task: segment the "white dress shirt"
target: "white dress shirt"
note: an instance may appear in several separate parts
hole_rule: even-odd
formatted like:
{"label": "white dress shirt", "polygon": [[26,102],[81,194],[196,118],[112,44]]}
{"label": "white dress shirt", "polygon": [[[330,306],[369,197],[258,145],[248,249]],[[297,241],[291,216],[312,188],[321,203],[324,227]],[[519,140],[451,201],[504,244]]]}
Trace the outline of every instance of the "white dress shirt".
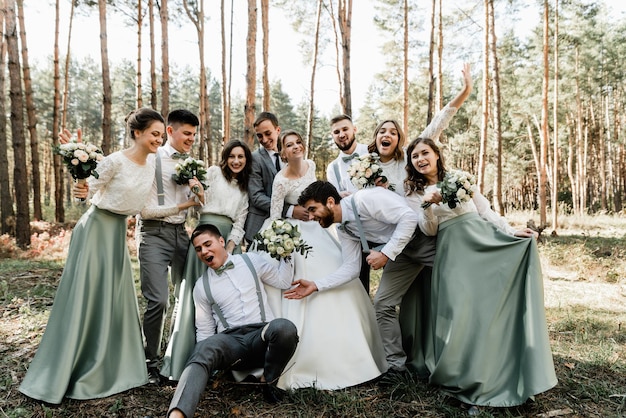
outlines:
{"label": "white dress shirt", "polygon": [[[261,313],[257,291],[256,282],[242,255],[230,255],[224,264],[230,261],[234,262],[234,267],[223,272],[219,275],[212,269],[208,268],[208,278],[213,299],[220,308],[229,326],[235,327],[262,322]],[[225,328],[209,304],[202,278],[199,278],[196,282],[193,292],[195,308],[196,342],[201,341],[219,332],[223,332]],[[291,261],[282,261],[278,263],[262,255],[254,253],[247,253],[256,271],[259,280],[271,286],[282,289],[289,288],[293,279],[293,266]],[[260,284],[265,313],[265,322],[273,320],[274,316],[268,303],[264,286]]]}
{"label": "white dress shirt", "polygon": [[[326,171],[326,175],[327,181],[331,183],[339,192],[347,191],[353,193],[357,191],[357,189],[351,181],[347,171],[354,159],[347,162],[342,159],[353,154],[347,154],[340,150],[339,156],[328,165]],[[368,148],[366,144],[358,143],[357,144],[354,152],[361,156],[368,155]],[[335,167],[336,166],[340,177],[337,178]]]}
{"label": "white dress shirt", "polygon": [[340,201],[342,212],[342,228],[338,228],[338,235],[342,250],[343,266],[327,276],[314,281],[319,291],[329,289],[345,283],[358,276],[361,265],[361,254],[362,250],[359,229],[356,222],[351,201],[354,200],[361,222],[365,239],[371,242],[384,244],[380,251],[391,260],[395,260],[413,236],[418,224],[419,215],[409,207],[405,199],[390,191],[381,187],[374,187],[360,190],[353,194],[345,197]]}
{"label": "white dress shirt", "polygon": [[[168,142],[157,151],[161,159],[161,174],[163,183],[164,205],[159,205],[157,193],[157,183],[156,178],[153,184],[151,193],[141,214],[141,219],[156,219],[168,222],[174,224],[180,224],[184,222],[186,218],[186,210],[179,211],[177,206],[189,200],[190,192],[188,185],[179,185],[172,179],[172,175],[176,173],[175,168],[176,164],[182,161],[181,159],[174,159],[170,156],[176,151]],[[155,155],[149,155],[148,160],[154,167],[156,157]]]}

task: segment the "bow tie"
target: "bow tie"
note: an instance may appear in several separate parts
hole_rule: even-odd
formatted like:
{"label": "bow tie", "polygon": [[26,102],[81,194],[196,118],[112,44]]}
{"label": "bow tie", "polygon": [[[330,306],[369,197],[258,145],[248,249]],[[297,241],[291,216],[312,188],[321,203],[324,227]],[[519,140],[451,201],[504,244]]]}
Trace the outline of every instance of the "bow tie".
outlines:
{"label": "bow tie", "polygon": [[235,268],[234,267],[234,263],[231,261],[229,261],[223,265],[215,270],[216,274],[220,275],[226,270]]}
{"label": "bow tie", "polygon": [[360,155],[356,152],[344,157],[342,157],[342,159],[344,162],[348,162],[355,158],[358,158],[359,156]]}
{"label": "bow tie", "polygon": [[189,154],[185,153],[174,152],[171,156],[172,159],[185,159],[189,157]]}

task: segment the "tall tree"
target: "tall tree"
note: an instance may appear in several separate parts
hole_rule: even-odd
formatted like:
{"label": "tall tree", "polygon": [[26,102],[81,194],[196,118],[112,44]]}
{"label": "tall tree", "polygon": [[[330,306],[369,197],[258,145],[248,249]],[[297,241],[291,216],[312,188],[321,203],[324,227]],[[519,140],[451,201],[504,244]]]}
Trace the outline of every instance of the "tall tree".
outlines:
{"label": "tall tree", "polygon": [[6,0],[6,21],[5,26],[8,56],[8,65],[10,81],[11,120],[12,142],[14,161],[13,181],[16,206],[16,243],[20,248],[25,249],[30,245],[30,227],[28,173],[26,165],[26,150],[24,126],[23,92],[22,88],[17,28],[15,4],[15,0]]}
{"label": "tall tree", "polygon": [[13,206],[13,199],[11,193],[9,170],[7,125],[5,104],[6,102],[5,69],[6,62],[5,60],[7,51],[4,33],[4,26],[5,6],[3,0],[2,5],[2,11],[0,14],[0,233],[14,235],[15,233],[15,214]]}
{"label": "tall tree", "polygon": [[548,106],[549,80],[549,13],[548,0],[544,0],[543,25],[543,69],[541,107],[541,124],[540,147],[540,171],[538,201],[539,199],[540,225],[545,227],[547,219],[547,174],[546,170],[549,139],[548,134],[548,119],[549,115]]}
{"label": "tall tree", "polygon": [[137,49],[136,92],[136,96],[137,108],[143,107],[142,76],[142,40],[143,18],[144,13],[143,10],[143,2],[140,0],[137,3],[137,15],[136,19],[137,25]]}
{"label": "tall tree", "polygon": [[269,0],[261,0],[261,17],[263,38],[262,41],[263,71],[262,75],[263,91],[263,111],[270,111],[270,92],[268,68],[269,60],[268,61],[269,41]]}
{"label": "tall tree", "polygon": [[[435,35],[436,0],[431,0],[431,12],[429,41],[428,64],[428,93],[427,116],[427,124],[429,124],[432,119],[434,111],[434,96],[435,88],[434,65]],[[408,21],[405,25],[405,31],[408,31]],[[408,43],[408,32],[406,36]]]}
{"label": "tall tree", "polygon": [[[222,107],[222,141],[225,142],[229,140],[231,135],[230,132],[230,93],[229,89],[230,81],[230,74],[227,70],[227,59],[225,20],[225,4],[224,0],[221,0],[220,14],[221,32],[221,53],[222,75],[221,89]],[[232,16],[233,0],[231,0],[231,26],[230,30],[231,38],[231,42],[229,42],[230,49],[229,60],[232,64]]]}
{"label": "tall tree", "polygon": [[493,203],[495,211],[504,216],[504,207],[502,201],[502,154],[503,150],[502,137],[502,119],[500,83],[500,63],[498,55],[497,41],[495,23],[494,0],[489,0],[488,3],[489,8],[488,12],[489,16],[490,45],[491,59],[493,70],[493,79],[492,83],[493,89],[493,126],[495,143],[494,150],[495,156],[496,173],[494,183]]}
{"label": "tall tree", "polygon": [[148,6],[149,28],[150,50],[150,105],[152,109],[157,109],[157,79],[156,70],[155,53],[156,49],[155,44],[155,33],[154,10],[154,0],[148,0]]}
{"label": "tall tree", "polygon": [[194,2],[196,1],[183,0],[184,9],[187,15],[194,25],[196,29],[198,41],[200,68],[199,86],[200,96],[200,102],[199,117],[200,125],[198,135],[200,139],[199,144],[199,158],[204,160],[211,164],[212,160],[212,153],[210,137],[210,105],[208,97],[207,80],[204,52],[205,25],[204,10],[204,1]]}
{"label": "tall tree", "polygon": [[320,27],[323,0],[319,0],[316,15],[316,27],[314,39],[313,63],[312,67],[310,85],[309,105],[308,112],[308,120],[306,132],[306,138],[308,146],[307,155],[311,155],[313,147],[313,131],[315,111],[314,101],[315,81],[319,49]]}
{"label": "tall tree", "polygon": [[256,44],[257,22],[257,13],[256,0],[248,0],[248,28],[246,44],[247,67],[246,76],[246,100],[244,108],[244,138],[247,144],[253,149],[254,144],[254,133],[253,124],[255,119],[256,109],[255,101],[256,91]]}
{"label": "tall tree", "polygon": [[343,111],[345,114],[352,115],[351,88],[351,38],[352,16],[352,0],[338,0],[338,20],[341,37],[342,57],[343,81]]}
{"label": "tall tree", "polygon": [[480,192],[484,194],[485,188],[485,174],[487,162],[488,129],[489,121],[490,98],[489,91],[490,80],[489,71],[489,60],[490,56],[489,49],[489,36],[490,30],[489,26],[490,22],[489,15],[489,0],[484,0],[484,22],[483,65],[482,96],[483,94],[482,107],[482,117],[479,155],[478,174],[477,185]]}
{"label": "tall tree", "polygon": [[[53,63],[53,88],[52,131],[52,144],[57,147],[58,143],[58,134],[60,131],[60,119],[59,115],[60,109],[60,85],[59,40],[59,33],[60,19],[59,4],[60,0],[55,0],[55,27],[54,40]],[[55,190],[54,194],[55,208],[55,221],[61,223],[65,222],[64,195],[64,189],[65,181],[61,161],[61,156],[55,153],[52,158],[54,175],[54,184]],[[69,52],[70,38],[68,34],[68,55],[66,58],[66,68],[69,69]],[[65,89],[68,89],[67,79]],[[64,121],[66,112],[64,110]],[[71,16],[73,16],[73,6]]]}
{"label": "tall tree", "polygon": [[[61,129],[65,129],[67,120],[67,112],[69,97],[69,86],[70,84],[69,75],[71,60],[71,44],[73,23],[75,7],[75,3],[73,0],[71,3],[68,29],[67,44],[67,48],[64,71],[64,84],[62,105],[61,118]],[[55,95],[59,92],[55,90]]]}
{"label": "tall tree", "polygon": [[26,108],[28,123],[27,125],[30,139],[32,180],[33,190],[33,216],[35,220],[43,220],[41,200],[41,183],[40,166],[39,143],[37,129],[37,121],[36,110],[33,97],[33,91],[29,60],[27,41],[25,20],[24,15],[23,0],[17,0],[18,21],[19,21],[22,58],[22,68],[25,98]]}
{"label": "tall tree", "polygon": [[[403,113],[403,130],[406,136],[408,132],[409,122],[409,76],[408,72],[409,66],[409,13],[408,0],[404,0],[403,5],[404,22],[403,39]],[[430,121],[430,112],[429,114],[428,121]],[[429,109],[430,107],[430,101],[429,99]],[[432,64],[432,57],[431,62]]]}
{"label": "tall tree", "polygon": [[161,106],[161,114],[165,116],[169,113],[170,79],[169,78],[170,74],[169,65],[169,48],[168,25],[169,18],[168,7],[168,0],[161,0],[160,16],[161,26],[161,56],[162,60],[161,73],[161,95],[162,99]]}
{"label": "tall tree", "polygon": [[103,104],[102,125],[102,151],[106,156],[111,152],[112,136],[112,123],[111,119],[112,111],[112,92],[110,76],[110,69],[108,57],[107,23],[106,18],[106,0],[98,0],[98,4],[100,28],[100,48],[102,73],[103,93],[102,100]]}
{"label": "tall tree", "polygon": [[559,146],[558,123],[558,100],[559,86],[558,79],[559,75],[558,32],[559,25],[558,6],[558,0],[555,0],[554,36],[553,54],[554,64],[554,88],[553,119],[553,164],[552,177],[553,175],[552,188],[552,233],[555,234],[558,228],[558,207],[559,173]]}

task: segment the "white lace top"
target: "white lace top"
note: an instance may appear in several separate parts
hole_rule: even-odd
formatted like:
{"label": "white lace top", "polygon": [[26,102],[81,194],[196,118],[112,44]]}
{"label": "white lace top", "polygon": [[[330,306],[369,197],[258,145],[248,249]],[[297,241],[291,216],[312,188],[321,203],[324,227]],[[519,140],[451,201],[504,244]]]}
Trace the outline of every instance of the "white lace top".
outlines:
{"label": "white lace top", "polygon": [[233,241],[236,245],[240,244],[244,234],[244,224],[248,213],[249,201],[247,192],[241,191],[235,178],[228,183],[219,166],[212,166],[207,169],[207,183],[209,187],[205,192],[205,203],[199,212],[203,214],[208,213],[226,216],[230,218],[234,224],[228,239]]}
{"label": "white lace top", "polygon": [[[431,122],[418,137],[421,138],[429,138],[437,142],[442,132],[448,127],[450,122],[459,109],[449,104],[436,113]],[[401,196],[405,196],[404,185],[404,181],[407,176],[406,169],[406,147],[403,154],[405,157],[401,160],[391,160],[385,163],[381,163],[384,175],[387,177],[389,184],[394,186],[394,191]],[[408,143],[413,139],[407,138]]]}
{"label": "white lace top", "polygon": [[[437,234],[439,224],[463,214],[471,212],[476,212],[484,219],[494,224],[498,229],[507,234],[512,235],[517,231],[510,226],[507,220],[492,210],[489,201],[481,194],[475,190],[472,200],[459,204],[453,210],[446,204],[433,204],[424,210],[421,206],[423,202],[423,195],[417,193],[413,193],[405,198],[412,209],[418,212],[423,211],[424,215],[419,222],[420,229],[427,235],[433,236]],[[425,193],[434,191],[437,186],[435,185],[426,186]]]}
{"label": "white lace top", "polygon": [[311,160],[305,160],[304,163],[308,165],[308,169],[303,177],[296,179],[289,179],[284,176],[284,169],[277,173],[274,180],[272,190],[270,214],[270,219],[276,219],[281,218],[283,207],[285,200],[288,204],[297,205],[297,200],[301,193],[305,188],[316,180],[315,174],[316,170],[315,163]]}
{"label": "white lace top", "polygon": [[91,203],[102,209],[124,215],[134,215],[140,212],[147,200],[151,190],[155,174],[155,166],[147,162],[143,165],[137,164],[125,156],[121,150],[109,155],[99,162],[96,169],[99,178],[89,177],[89,191],[91,198]]}

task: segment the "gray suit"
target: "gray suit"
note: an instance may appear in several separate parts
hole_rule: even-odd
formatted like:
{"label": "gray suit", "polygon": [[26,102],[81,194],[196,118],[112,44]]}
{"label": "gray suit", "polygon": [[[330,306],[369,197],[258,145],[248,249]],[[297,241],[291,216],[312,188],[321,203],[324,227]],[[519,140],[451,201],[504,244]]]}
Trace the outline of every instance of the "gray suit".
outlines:
{"label": "gray suit", "polygon": [[[248,215],[244,226],[245,234],[245,238],[248,242],[252,241],[254,236],[260,229],[266,219],[269,218],[273,182],[277,172],[275,162],[265,148],[261,147],[252,153],[252,171],[248,185],[249,203]],[[283,211],[284,217],[289,205],[285,205]]]}

